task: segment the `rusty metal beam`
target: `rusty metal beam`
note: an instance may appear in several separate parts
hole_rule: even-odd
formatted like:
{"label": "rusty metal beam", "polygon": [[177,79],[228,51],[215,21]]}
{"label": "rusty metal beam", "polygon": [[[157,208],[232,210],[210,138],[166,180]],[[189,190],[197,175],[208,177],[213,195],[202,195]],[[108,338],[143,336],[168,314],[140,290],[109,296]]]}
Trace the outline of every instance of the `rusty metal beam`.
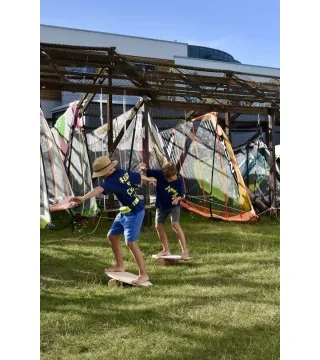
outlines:
{"label": "rusty metal beam", "polygon": [[[279,123],[280,89],[280,77],[260,74],[253,74],[227,70],[203,68],[181,65],[176,65],[164,60],[125,56],[117,53],[114,47],[107,47],[103,48],[48,44],[40,43],[40,85],[43,89],[86,93],[85,97],[92,94],[103,92],[111,96],[114,94],[123,95],[124,91],[127,95],[140,96],[146,95],[152,99],[147,105],[155,107],[179,108],[191,111],[190,116],[196,112],[213,111],[234,113],[229,119],[232,123],[240,114],[265,114],[268,108],[275,109],[275,118]],[[143,63],[154,64],[154,69],[143,71],[134,66],[141,59]],[[104,79],[108,77],[108,73],[100,69],[105,68],[112,71],[113,82],[116,86],[103,84]],[[80,67],[93,68],[94,73],[88,73],[79,69],[72,71],[71,67],[82,68]],[[80,80],[83,78],[92,80],[90,84],[85,84]],[[174,101],[179,97],[188,99],[188,101]],[[122,79],[127,86],[120,86]],[[206,102],[216,102],[216,104],[210,104]],[[260,105],[252,107],[252,103]],[[166,100],[171,97],[173,101]]]}
{"label": "rusty metal beam", "polygon": [[238,95],[219,93],[218,92],[214,93],[206,91],[200,92],[194,91],[191,89],[178,89],[173,87],[165,88],[161,90],[155,88],[151,88],[120,86],[112,86],[106,85],[101,82],[98,84],[93,83],[89,84],[59,81],[55,78],[49,78],[45,79],[40,79],[40,84],[42,89],[48,89],[65,91],[78,92],[93,93],[93,94],[102,92],[117,95],[123,95],[125,90],[127,95],[135,95],[140,96],[146,94],[153,100],[154,97],[156,101],[161,101],[160,96],[168,97],[169,96],[174,97],[178,96],[183,97],[192,97],[200,99],[211,99],[211,101],[220,99],[227,99],[236,101],[259,102],[259,99],[257,99],[243,95]]}
{"label": "rusty metal beam", "polygon": [[264,93],[259,91],[256,89],[255,89],[246,82],[241,79],[239,79],[236,75],[232,74],[232,79],[233,79],[239,84],[245,88],[254,95],[258,98],[263,100],[267,102],[271,102],[275,107],[279,107],[278,106],[273,100],[269,100],[271,99],[264,96],[266,95]]}
{"label": "rusty metal beam", "polygon": [[[82,106],[82,112],[85,113],[85,112],[95,95],[95,94],[90,93],[92,94],[88,93],[83,93],[80,100],[78,104],[78,108]],[[94,84],[97,82],[100,84],[98,85],[102,85],[105,79],[100,80],[99,77],[96,77],[92,83]],[[100,73],[101,73],[105,70],[101,68]],[[99,76],[99,74],[96,74],[96,76]],[[85,99],[87,101],[84,103]],[[87,98],[88,96],[88,100]]]}
{"label": "rusty metal beam", "polygon": [[[107,98],[108,96],[107,107],[107,113],[108,137],[108,151],[110,154],[110,149],[112,148],[113,144],[113,121],[112,102],[113,104],[112,98],[112,94],[108,93]],[[112,86],[112,71],[113,70],[109,69],[109,73],[108,84],[110,86]]]}
{"label": "rusty metal beam", "polygon": [[68,81],[65,76],[65,75],[60,73],[58,68],[53,60],[50,55],[46,52],[42,50],[41,53],[41,55],[43,55],[51,68],[60,78],[63,81],[69,82]]}
{"label": "rusty metal beam", "polygon": [[[179,84],[187,86],[195,86],[201,89],[204,87],[212,87],[216,88],[229,86],[230,89],[252,92],[254,85],[260,86],[259,96],[279,96],[279,91],[275,91],[273,87],[268,86],[268,84],[262,84],[250,82],[250,88],[245,88],[242,83],[237,82],[231,79],[223,78],[213,78],[208,76],[190,75],[181,77],[178,73],[173,72],[157,71],[143,74],[138,68],[135,74],[139,76],[140,82],[142,77],[149,86],[150,83],[169,82],[174,86]],[[46,75],[50,76],[51,73],[59,73],[67,75],[70,78],[81,78],[85,76],[88,78],[95,78],[96,73],[90,73],[78,70],[78,71],[71,70],[62,66],[56,66],[56,70],[52,70],[52,68],[42,63],[40,71],[40,75]],[[117,67],[112,63],[108,64],[103,64],[103,67],[113,68],[113,75],[114,79],[131,80],[132,74],[128,75],[124,74],[118,66]],[[101,77],[108,77],[107,73],[101,75]],[[61,58],[55,61],[61,62]],[[85,65],[81,62],[79,66]],[[177,68],[173,70],[179,71]]]}
{"label": "rusty metal beam", "polygon": [[156,90],[148,88],[141,88],[121,87],[104,85],[90,84],[75,83],[58,81],[52,80],[44,80],[40,79],[40,84],[41,88],[46,88],[54,90],[60,90],[64,91],[77,92],[100,93],[102,88],[104,92],[116,95],[123,95],[125,89],[127,95],[143,95],[149,92],[156,93]]}
{"label": "rusty metal beam", "polygon": [[183,109],[190,110],[194,110],[198,111],[203,114],[205,113],[214,111],[219,112],[228,112],[232,113],[251,114],[268,114],[269,108],[265,107],[266,108],[256,107],[248,107],[250,106],[245,107],[228,105],[206,104],[186,102],[180,102],[174,101],[176,102],[170,101],[160,100],[158,105],[154,105],[151,103],[148,105],[152,107],[162,108]]}

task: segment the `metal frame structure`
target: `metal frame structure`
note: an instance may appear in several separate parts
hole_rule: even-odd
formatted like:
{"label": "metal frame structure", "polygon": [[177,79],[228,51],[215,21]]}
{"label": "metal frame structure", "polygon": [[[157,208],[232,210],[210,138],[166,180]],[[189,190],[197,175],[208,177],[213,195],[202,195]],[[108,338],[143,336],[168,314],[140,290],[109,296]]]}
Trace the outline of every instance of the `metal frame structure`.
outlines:
{"label": "metal frame structure", "polygon": [[[116,47],[88,47],[40,43],[40,90],[55,90],[82,93],[78,106],[85,112],[95,94],[103,93],[108,95],[107,110],[107,121],[109,134],[108,143],[112,147],[112,95],[130,95],[141,96],[148,100],[148,107],[153,107],[167,109],[183,109],[187,111],[186,120],[208,112],[215,111],[224,114],[224,124],[220,124],[225,128],[227,136],[230,136],[231,130],[237,119],[242,114],[259,114],[268,116],[267,140],[271,157],[270,193],[271,203],[275,203],[274,189],[275,179],[274,124],[280,125],[280,77],[224,70],[194,67],[174,64],[172,60],[154,59],[122,55],[116,52]],[[241,123],[237,123],[237,128],[241,127]]]}

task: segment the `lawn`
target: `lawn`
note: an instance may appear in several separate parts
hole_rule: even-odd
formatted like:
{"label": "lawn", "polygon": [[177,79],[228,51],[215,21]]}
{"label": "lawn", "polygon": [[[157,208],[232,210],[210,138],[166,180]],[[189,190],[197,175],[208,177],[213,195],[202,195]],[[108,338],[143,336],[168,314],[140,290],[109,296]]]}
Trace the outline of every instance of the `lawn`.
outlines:
{"label": "lawn", "polygon": [[[214,222],[183,210],[181,221],[185,233],[191,259],[172,266],[162,265],[150,256],[162,250],[153,226],[143,228],[138,243],[144,255],[150,280],[155,285],[147,288],[126,286],[109,288],[104,269],[113,264],[113,254],[105,236],[112,221],[102,218],[96,229],[96,223],[87,224],[85,228],[79,227],[73,234],[71,227],[61,230],[41,230],[41,360],[73,360],[77,359],[114,360],[162,359],[171,360],[210,360],[242,360],[247,359],[268,360],[280,358],[280,221],[263,216],[259,222],[242,224],[236,223]],[[122,239],[126,271],[137,273],[136,265]],[[179,247],[174,233],[168,222],[166,226],[172,253],[179,253]]]}

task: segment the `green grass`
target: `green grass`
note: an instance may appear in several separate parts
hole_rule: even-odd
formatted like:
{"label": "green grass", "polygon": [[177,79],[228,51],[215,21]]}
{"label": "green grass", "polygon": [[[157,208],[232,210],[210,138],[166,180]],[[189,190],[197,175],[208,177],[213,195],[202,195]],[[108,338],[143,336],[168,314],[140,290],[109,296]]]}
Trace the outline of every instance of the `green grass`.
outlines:
{"label": "green grass", "polygon": [[[185,232],[191,260],[167,267],[151,258],[151,254],[157,253],[161,248],[153,226],[143,228],[138,243],[144,255],[150,279],[155,286],[144,288],[136,287],[108,288],[104,268],[113,264],[113,253],[106,239],[106,234],[111,222],[102,218],[97,229],[92,235],[78,237],[93,231],[96,224],[91,224],[81,231],[72,234],[71,227],[60,231],[41,231],[41,360],[73,360],[77,359],[126,360],[150,359],[183,360],[199,359],[242,360],[247,359],[268,360],[280,358],[279,303],[280,296],[279,273],[280,222],[263,217],[260,222],[245,224],[214,222],[183,211],[181,224]],[[122,239],[122,245],[127,271],[137,273],[136,265]],[[166,226],[172,253],[179,253],[178,242],[168,222]]]}

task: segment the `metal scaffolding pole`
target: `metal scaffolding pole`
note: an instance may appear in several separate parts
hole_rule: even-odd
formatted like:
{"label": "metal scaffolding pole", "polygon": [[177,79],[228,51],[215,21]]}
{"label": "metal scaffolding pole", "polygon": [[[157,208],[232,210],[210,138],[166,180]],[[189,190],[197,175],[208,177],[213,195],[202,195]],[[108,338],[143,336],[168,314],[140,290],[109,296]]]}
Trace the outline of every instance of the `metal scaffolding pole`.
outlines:
{"label": "metal scaffolding pole", "polygon": [[[269,185],[269,192],[270,206],[275,209],[276,209],[276,178],[275,157],[275,133],[274,129],[275,123],[275,112],[271,110],[270,109],[268,116],[268,147],[270,154],[270,160],[269,164],[270,168]],[[276,213],[276,210],[274,211],[270,211],[270,217],[274,217]]]}
{"label": "metal scaffolding pole", "polygon": [[[143,146],[143,161],[146,165],[148,169],[149,167],[149,131],[148,120],[149,114],[148,97],[145,96],[143,105],[142,109],[143,119],[143,123],[142,125],[144,129]],[[145,182],[144,187],[144,201],[146,206],[150,205],[150,184]],[[144,220],[144,225],[152,226],[152,220],[151,213],[149,208],[147,208]]]}

